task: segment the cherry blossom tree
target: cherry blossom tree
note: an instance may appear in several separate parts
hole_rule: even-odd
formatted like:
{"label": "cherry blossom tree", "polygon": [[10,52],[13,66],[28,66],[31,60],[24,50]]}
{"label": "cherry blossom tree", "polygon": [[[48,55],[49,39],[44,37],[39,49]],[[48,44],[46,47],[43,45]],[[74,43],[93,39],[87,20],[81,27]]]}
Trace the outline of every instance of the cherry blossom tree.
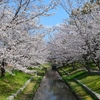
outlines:
{"label": "cherry blossom tree", "polygon": [[[99,9],[100,7],[98,2],[96,3],[92,3],[92,5],[89,1],[83,0],[82,1],[76,0],[75,1],[69,0],[62,0],[64,1],[59,1],[60,4],[70,16],[69,22],[66,22],[66,19],[65,22],[66,23],[72,25],[76,28],[77,37],[80,37],[80,42],[81,46],[79,46],[84,52],[85,50],[85,52],[81,54],[82,63],[83,61],[84,63],[84,64],[88,71],[90,71],[89,68],[89,63],[91,59],[98,67],[100,70],[100,57],[99,53],[100,49],[100,33],[99,35],[100,28],[99,30],[100,22],[99,24],[100,9]],[[60,29],[64,31],[59,33],[62,34],[62,33],[67,31],[68,32],[68,30],[64,29]],[[66,29],[68,27],[67,25]],[[73,42],[75,40],[74,38]],[[74,45],[73,47],[75,48]],[[81,43],[82,41],[82,45]],[[76,50],[78,50],[77,48]],[[74,58],[73,56],[72,58]],[[78,6],[75,6],[76,5]],[[70,46],[71,48],[71,45]]]}
{"label": "cherry blossom tree", "polygon": [[[1,55],[0,59],[6,58],[7,62],[12,64],[14,66],[18,65],[25,66],[29,66],[31,62],[35,62],[37,61],[42,63],[44,62],[46,58],[45,58],[47,50],[46,49],[46,45],[44,41],[43,41],[45,34],[42,34],[40,33],[42,32],[46,33],[43,31],[46,30],[43,26],[39,24],[40,18],[38,17],[43,16],[48,16],[52,15],[47,12],[51,10],[57,5],[57,2],[56,2],[52,0],[50,2],[48,5],[45,5],[42,0],[16,0],[18,1],[12,0],[3,0],[1,1],[0,2],[0,51]],[[43,58],[44,55],[44,60]]]}
{"label": "cherry blossom tree", "polygon": [[[100,10],[100,8],[99,10],[100,6],[97,4],[93,4],[87,3],[83,6],[82,10],[73,12],[73,15],[72,15],[75,23],[74,23],[77,27],[79,31],[79,32],[84,39],[85,43],[84,47],[82,48],[87,50],[87,54],[83,56],[86,61],[86,62],[89,67],[88,61],[91,60],[97,65],[100,70],[100,57],[99,53],[98,53],[99,52],[100,48],[100,43],[99,45],[100,41],[99,42],[100,38],[100,33],[99,35],[100,30],[99,25],[100,27],[100,22],[99,24],[100,18],[99,20],[100,12],[99,14]],[[98,54],[97,56],[97,52]]]}

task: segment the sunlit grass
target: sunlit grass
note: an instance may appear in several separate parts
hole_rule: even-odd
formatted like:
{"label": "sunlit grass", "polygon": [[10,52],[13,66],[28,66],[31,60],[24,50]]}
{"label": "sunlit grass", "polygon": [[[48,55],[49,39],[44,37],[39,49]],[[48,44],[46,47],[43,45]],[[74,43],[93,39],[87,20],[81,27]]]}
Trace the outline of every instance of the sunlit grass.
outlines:
{"label": "sunlit grass", "polygon": [[16,92],[19,88],[23,86],[24,83],[25,85],[25,83],[31,76],[22,72],[18,71],[16,71],[15,74],[15,76],[13,76],[8,73],[6,73],[5,78],[1,79],[0,77],[0,99],[2,100],[6,100],[4,99]]}
{"label": "sunlit grass", "polygon": [[51,67],[51,63],[45,63],[41,65],[44,66],[46,68],[50,68]]}
{"label": "sunlit grass", "polygon": [[80,85],[73,81],[68,81],[64,76],[63,79],[69,83],[72,89],[71,91],[74,91],[78,96],[81,100],[95,100],[81,87]]}
{"label": "sunlit grass", "polygon": [[81,99],[82,100],[95,100],[93,99],[92,98],[80,85],[76,83],[71,81],[72,82],[69,82],[72,88],[75,92]]}
{"label": "sunlit grass", "polygon": [[14,100],[31,100],[34,96],[35,93],[38,88],[40,83],[41,83],[42,77],[43,76],[36,76],[38,77],[34,77],[30,83],[28,85],[23,92],[20,92],[22,93],[18,95]]}
{"label": "sunlit grass", "polygon": [[31,100],[34,96],[34,95],[40,84],[45,73],[45,70],[43,69],[41,69],[38,67],[31,69],[34,70],[38,71],[37,72],[37,76],[34,76],[34,77],[25,89],[26,90],[22,91],[22,93],[17,96],[14,100]]}
{"label": "sunlit grass", "polygon": [[[82,70],[80,71],[78,71],[73,74],[69,75],[70,76],[66,76],[64,77],[68,80],[72,80],[74,78],[79,78],[79,77],[87,75],[87,72]],[[63,77],[63,76],[62,75],[62,77]]]}
{"label": "sunlit grass", "polygon": [[96,92],[100,94],[100,75],[90,75],[82,79],[79,80],[83,83]]}
{"label": "sunlit grass", "polygon": [[89,95],[87,91],[82,88],[81,85],[77,84],[73,79],[78,79],[79,80],[84,84],[94,91],[100,94],[100,75],[96,75],[91,73],[92,74],[88,74],[88,72],[86,72],[86,71],[79,68],[77,69],[72,70],[72,66],[71,68],[67,67],[63,67],[62,69],[68,72],[71,72],[69,73],[71,74],[67,75],[62,74],[64,73],[60,68],[59,70],[60,74],[61,74],[63,79],[67,81],[71,86],[72,88],[75,92],[76,94],[77,92],[78,96],[79,96],[83,99],[81,100],[96,100],[91,98],[93,97]]}
{"label": "sunlit grass", "polygon": [[65,72],[60,69],[58,71],[62,74],[60,75],[65,75]]}

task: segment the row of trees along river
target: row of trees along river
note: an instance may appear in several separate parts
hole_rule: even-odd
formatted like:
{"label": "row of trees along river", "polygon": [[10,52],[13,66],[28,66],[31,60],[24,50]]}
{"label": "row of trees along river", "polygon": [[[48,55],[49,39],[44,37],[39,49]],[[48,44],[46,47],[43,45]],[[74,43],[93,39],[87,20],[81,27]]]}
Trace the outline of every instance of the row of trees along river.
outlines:
{"label": "row of trees along river", "polygon": [[[91,64],[96,67],[97,67],[97,70],[100,70],[100,1],[98,0],[52,0],[47,4],[44,3],[43,0],[16,0],[18,1],[12,0],[0,0],[0,48],[1,74],[2,74],[2,67],[3,65],[3,72],[7,71],[11,71],[15,69],[21,70],[23,67],[26,68],[33,65],[33,63],[41,63],[41,64],[45,62],[55,63],[59,65],[60,66],[64,66],[67,64],[72,64],[73,68],[77,67],[73,65],[77,62],[80,63],[82,68],[84,68],[90,73]],[[40,25],[41,16],[48,16],[53,15],[48,13],[49,11],[58,7],[59,6],[60,6],[67,12],[65,13],[69,15],[69,18],[66,18],[61,24],[51,27],[47,27],[41,24]],[[6,64],[2,65],[3,58]],[[48,35],[48,39],[49,40],[45,41],[45,37],[47,37]],[[0,75],[3,77],[4,75]]]}

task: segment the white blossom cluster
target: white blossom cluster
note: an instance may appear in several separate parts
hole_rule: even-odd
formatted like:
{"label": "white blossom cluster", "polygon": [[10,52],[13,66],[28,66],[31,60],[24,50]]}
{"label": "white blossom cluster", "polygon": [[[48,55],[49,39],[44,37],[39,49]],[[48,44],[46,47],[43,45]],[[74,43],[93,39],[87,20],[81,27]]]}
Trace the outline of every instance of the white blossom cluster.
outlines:
{"label": "white blossom cluster", "polygon": [[[70,18],[68,24],[66,21],[58,26],[56,28],[55,35],[54,33],[54,38],[51,38],[51,40],[48,45],[50,46],[48,46],[50,53],[48,54],[50,54],[48,58],[49,61],[54,61],[58,63],[71,63],[77,61],[79,61],[85,63],[89,61],[93,61],[98,67],[100,70],[100,5],[99,5],[95,3],[91,4],[92,3],[87,3],[80,9],[75,9],[71,11],[74,13],[71,13]],[[90,12],[87,13],[85,7],[86,9],[87,5],[89,6],[88,9]],[[64,3],[64,1],[64,0],[62,2],[62,6],[65,7],[65,3],[69,3],[67,2]],[[69,4],[70,6],[68,7],[72,7],[70,2]],[[65,8],[63,9],[67,10],[69,9]],[[77,1],[79,0],[75,0]],[[83,12],[84,11],[86,12]]]}
{"label": "white blossom cluster", "polygon": [[11,66],[19,68],[22,67],[31,66],[32,63],[36,63],[36,62],[40,63],[44,63],[47,56],[47,53],[46,44],[44,40],[47,30],[44,26],[39,24],[40,18],[40,16],[50,16],[50,14],[48,14],[48,11],[54,8],[57,4],[55,1],[51,0],[49,4],[47,5],[43,3],[43,0],[1,0],[0,3],[0,60],[2,63],[2,59],[6,59],[6,61],[8,64],[8,66]]}

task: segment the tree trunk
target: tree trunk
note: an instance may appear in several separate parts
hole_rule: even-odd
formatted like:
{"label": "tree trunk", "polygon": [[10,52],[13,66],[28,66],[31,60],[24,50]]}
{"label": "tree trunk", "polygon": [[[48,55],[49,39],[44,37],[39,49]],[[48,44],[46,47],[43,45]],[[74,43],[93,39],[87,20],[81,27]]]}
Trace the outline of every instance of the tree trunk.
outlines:
{"label": "tree trunk", "polygon": [[77,69],[76,68],[74,63],[72,63],[73,70]]}
{"label": "tree trunk", "polygon": [[91,72],[89,66],[85,66],[85,67],[90,75]]}
{"label": "tree trunk", "polygon": [[65,63],[62,63],[63,67],[65,67]]}
{"label": "tree trunk", "polygon": [[93,60],[93,61],[96,65],[98,68],[99,71],[100,69],[100,59],[95,60],[97,61]]}
{"label": "tree trunk", "polygon": [[100,71],[100,59],[98,57],[97,62],[97,66]]}
{"label": "tree trunk", "polygon": [[98,69],[100,70],[100,61],[98,61],[97,64]]}
{"label": "tree trunk", "polygon": [[4,77],[5,75],[5,71],[4,67],[1,67],[1,77]]}

